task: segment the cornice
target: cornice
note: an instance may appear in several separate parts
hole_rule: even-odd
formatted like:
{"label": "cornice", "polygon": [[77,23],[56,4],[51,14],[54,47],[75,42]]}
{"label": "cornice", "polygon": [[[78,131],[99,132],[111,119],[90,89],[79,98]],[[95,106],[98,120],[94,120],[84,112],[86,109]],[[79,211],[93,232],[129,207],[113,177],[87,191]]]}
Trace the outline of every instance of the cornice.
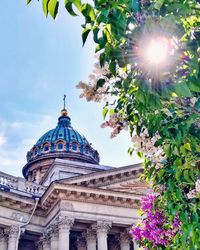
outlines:
{"label": "cornice", "polygon": [[69,184],[92,187],[102,187],[121,182],[122,181],[130,180],[134,179],[138,179],[141,174],[142,172],[143,174],[143,169],[140,164],[136,164],[138,165],[134,165],[113,169],[101,172],[97,172],[88,174],[82,176],[78,176],[62,180],[56,181],[56,182],[68,184]]}
{"label": "cornice", "polygon": [[64,200],[75,201],[87,203],[102,204],[102,205],[115,206],[121,207],[134,208],[138,209],[140,202],[140,195],[131,194],[122,192],[102,189],[87,187],[77,186],[66,184],[58,184],[54,183],[41,199],[40,205],[47,215],[53,209],[59,201]]}

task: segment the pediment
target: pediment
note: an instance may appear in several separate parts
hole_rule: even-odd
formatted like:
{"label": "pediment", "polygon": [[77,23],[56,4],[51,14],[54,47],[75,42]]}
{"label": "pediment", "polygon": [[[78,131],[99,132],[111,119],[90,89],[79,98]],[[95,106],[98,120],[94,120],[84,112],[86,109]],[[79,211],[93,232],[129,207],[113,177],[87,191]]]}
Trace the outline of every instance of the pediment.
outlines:
{"label": "pediment", "polygon": [[143,172],[143,168],[142,168],[141,164],[134,164],[136,165],[131,165],[123,167],[103,171],[84,175],[70,178],[61,180],[58,182],[64,184],[64,183],[79,186],[89,187],[93,187],[101,189],[107,189],[111,190],[116,191],[131,193],[143,194],[147,192],[149,188],[148,188],[147,184],[141,181],[140,180],[140,176]]}

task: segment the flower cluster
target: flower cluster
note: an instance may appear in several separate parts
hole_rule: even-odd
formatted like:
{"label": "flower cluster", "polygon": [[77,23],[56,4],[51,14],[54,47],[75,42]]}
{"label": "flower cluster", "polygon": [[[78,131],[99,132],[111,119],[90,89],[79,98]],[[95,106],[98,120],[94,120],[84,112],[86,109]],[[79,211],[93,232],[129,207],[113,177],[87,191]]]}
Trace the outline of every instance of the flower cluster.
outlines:
{"label": "flower cluster", "polygon": [[132,137],[132,141],[133,141],[137,152],[143,152],[147,158],[150,158],[155,165],[156,163],[156,168],[161,168],[163,163],[166,159],[164,152],[161,147],[156,147],[155,145],[156,141],[160,139],[160,135],[159,134],[153,135],[155,136],[151,138],[148,133],[147,129],[143,129],[145,130],[139,135],[135,135]]}
{"label": "flower cluster", "polygon": [[191,190],[187,195],[188,199],[192,199],[198,197],[196,196],[200,194],[200,179],[198,179],[195,183],[195,189]]}
{"label": "flower cluster", "polygon": [[141,201],[141,208],[142,212],[147,216],[142,221],[142,223],[137,226],[133,226],[131,231],[130,232],[134,240],[138,241],[143,248],[147,250],[149,249],[146,245],[147,241],[152,243],[154,248],[161,246],[165,246],[169,245],[173,238],[175,237],[176,233],[180,233],[180,228],[181,226],[177,215],[175,217],[170,227],[168,225],[168,221],[163,212],[164,211],[159,211],[153,207],[156,199],[156,195],[152,194],[148,194],[147,196],[142,198]]}
{"label": "flower cluster", "polygon": [[[94,66],[93,74],[90,74],[89,77],[89,83],[87,83],[80,81],[76,86],[76,88],[80,89],[83,91],[80,96],[80,98],[81,98],[85,97],[87,101],[91,101],[100,102],[105,96],[107,92],[108,86],[108,82],[109,80],[107,76],[109,73],[108,68],[107,66],[103,67],[101,67],[99,63],[95,63]],[[105,80],[105,84],[102,86],[97,86],[98,80],[100,79]]]}
{"label": "flower cluster", "polygon": [[115,136],[121,132],[121,130],[128,128],[127,127],[127,122],[125,121],[123,116],[119,114],[115,113],[110,117],[110,119],[109,120],[101,124],[101,126],[102,128],[109,127],[113,129],[112,133],[111,131],[111,135],[110,137],[112,138],[117,137]]}

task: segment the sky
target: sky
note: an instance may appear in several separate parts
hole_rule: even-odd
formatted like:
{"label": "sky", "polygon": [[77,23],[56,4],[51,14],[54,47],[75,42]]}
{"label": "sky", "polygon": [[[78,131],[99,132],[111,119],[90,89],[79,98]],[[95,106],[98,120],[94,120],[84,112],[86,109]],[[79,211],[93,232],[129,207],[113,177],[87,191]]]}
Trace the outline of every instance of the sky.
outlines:
{"label": "sky", "polygon": [[95,48],[91,36],[86,44],[82,48],[81,31],[82,31],[81,24],[83,20],[79,17],[70,17],[63,7],[55,21],[50,17],[46,18],[42,12],[41,1],[32,0],[31,4],[27,6],[25,0],[10,1],[6,0],[1,0],[0,31],[0,49],[1,53],[0,60],[0,171],[8,173],[12,175],[21,176],[21,171],[26,162],[26,154],[43,134],[56,126],[58,117],[63,106],[63,94],[67,95],[66,105],[72,121],[72,126],[86,137],[93,147],[98,150],[101,160],[99,164],[118,167],[141,162],[134,154],[131,158],[127,152],[128,148],[132,145],[128,132],[124,132],[114,139],[110,139],[110,130],[99,128],[103,121],[102,114],[103,103],[99,104],[92,102],[88,102],[84,99],[79,98],[80,92],[75,86],[81,80],[88,81],[88,75],[92,72],[95,61],[94,54]]}

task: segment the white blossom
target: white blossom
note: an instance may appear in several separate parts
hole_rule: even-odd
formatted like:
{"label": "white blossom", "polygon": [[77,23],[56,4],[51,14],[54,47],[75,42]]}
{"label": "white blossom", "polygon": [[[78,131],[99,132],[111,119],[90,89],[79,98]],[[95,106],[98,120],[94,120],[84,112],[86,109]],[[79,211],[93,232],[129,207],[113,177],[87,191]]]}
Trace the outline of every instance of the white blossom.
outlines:
{"label": "white blossom", "polygon": [[125,121],[123,116],[119,114],[115,113],[110,117],[110,119],[109,120],[101,124],[101,126],[102,128],[109,127],[113,129],[112,133],[111,131],[111,136],[109,137],[113,138],[117,136],[116,135],[120,133],[122,129],[127,129],[127,125],[128,126],[126,121]]}
{"label": "white blossom", "polygon": [[131,138],[134,143],[135,148],[137,152],[143,152],[147,158],[150,158],[152,162],[156,165],[156,168],[161,168],[163,163],[166,159],[165,153],[164,152],[160,146],[156,147],[155,144],[158,139],[160,139],[160,135],[159,134],[153,135],[155,136],[151,138],[148,133],[147,129],[143,129],[145,130],[139,135],[135,135]]}
{"label": "white blossom", "polygon": [[198,179],[195,183],[195,189],[194,189],[188,192],[190,193],[187,194],[187,198],[190,199],[196,198],[197,196],[200,192],[200,179]]}

